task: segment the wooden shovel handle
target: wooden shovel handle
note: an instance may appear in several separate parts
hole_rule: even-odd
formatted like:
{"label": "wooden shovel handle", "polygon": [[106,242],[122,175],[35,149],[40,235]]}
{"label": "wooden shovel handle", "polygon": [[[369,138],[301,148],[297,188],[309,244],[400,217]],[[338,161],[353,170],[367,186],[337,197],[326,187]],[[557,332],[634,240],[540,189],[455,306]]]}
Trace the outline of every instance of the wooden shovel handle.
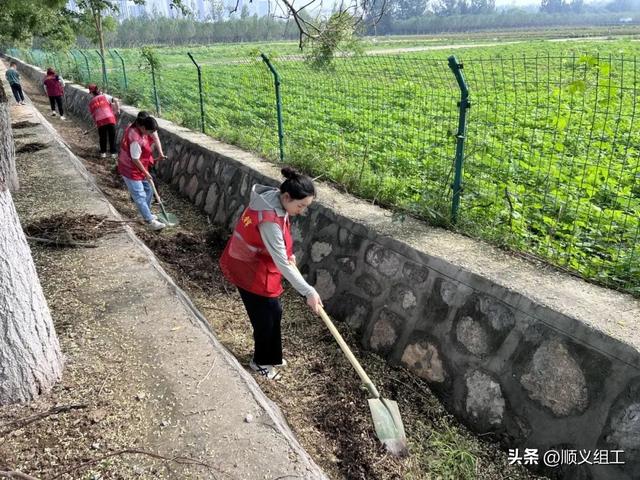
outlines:
{"label": "wooden shovel handle", "polygon": [[365,386],[372,396],[374,398],[380,398],[380,394],[375,386],[372,382],[369,377],[353,354],[351,350],[344,340],[339,332],[323,308],[324,307],[318,307],[320,308],[319,312],[320,316],[345,355],[363,382]]}
{"label": "wooden shovel handle", "polygon": [[[351,350],[321,305],[319,308],[319,314],[325,324],[334,338],[362,381],[372,397],[378,399],[380,395],[377,389],[370,379],[369,377],[353,354]],[[295,263],[291,263],[291,266],[300,273]]]}
{"label": "wooden shovel handle", "polygon": [[150,175],[147,179],[147,180],[151,186],[154,193],[156,199],[160,205],[162,211],[166,219],[167,218],[168,218],[162,201],[160,197],[153,181]]}

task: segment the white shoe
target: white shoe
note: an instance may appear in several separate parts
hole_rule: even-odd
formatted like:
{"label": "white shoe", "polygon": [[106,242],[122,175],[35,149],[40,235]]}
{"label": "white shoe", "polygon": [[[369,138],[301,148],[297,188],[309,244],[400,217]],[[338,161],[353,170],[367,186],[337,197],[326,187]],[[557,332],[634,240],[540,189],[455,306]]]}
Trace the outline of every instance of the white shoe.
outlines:
{"label": "white shoe", "polygon": [[26,105],[25,101],[22,101],[18,103],[21,105]]}
{"label": "white shoe", "polygon": [[50,115],[55,117],[56,116],[56,112],[54,111],[53,111],[50,113],[52,114]]}
{"label": "white shoe", "polygon": [[153,214],[152,214],[150,222],[151,221],[158,220],[158,219],[157,215]]}
{"label": "white shoe", "polygon": [[148,222],[147,221],[148,226],[151,230],[156,231],[160,230],[166,227],[166,225],[156,219],[153,219]]}
{"label": "white shoe", "polygon": [[282,363],[274,365],[276,367],[283,368],[287,366],[288,364],[288,362],[283,357],[282,362]]}
{"label": "white shoe", "polygon": [[270,380],[278,380],[281,378],[281,374],[279,370],[275,366],[271,365],[262,365],[256,364],[252,358],[249,365],[251,369],[257,372],[262,376]]}
{"label": "white shoe", "polygon": [[107,154],[106,156],[106,153],[100,153],[100,158],[106,158]]}
{"label": "white shoe", "polygon": [[60,120],[65,120],[67,119],[63,116],[60,116]]}
{"label": "white shoe", "polygon": [[111,156],[112,159],[116,159],[118,158],[118,154],[114,153],[112,153]]}

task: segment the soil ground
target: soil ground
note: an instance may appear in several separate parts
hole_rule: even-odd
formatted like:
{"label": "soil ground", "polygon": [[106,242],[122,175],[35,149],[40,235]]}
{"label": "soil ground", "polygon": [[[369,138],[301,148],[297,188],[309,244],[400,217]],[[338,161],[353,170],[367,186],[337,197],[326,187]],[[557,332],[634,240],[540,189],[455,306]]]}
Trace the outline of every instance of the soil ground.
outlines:
{"label": "soil ground", "polygon": [[[541,478],[521,467],[508,465],[506,454],[498,448],[492,435],[475,436],[445,411],[426,383],[404,369],[391,367],[377,355],[360,349],[358,339],[343,326],[338,325],[354,352],[385,397],[397,400],[408,436],[411,455],[403,460],[386,455],[375,438],[364,392],[357,377],[320,320],[312,315],[302,300],[289,288],[283,298],[284,311],[283,322],[284,352],[289,364],[281,382],[258,381],[265,392],[281,409],[302,445],[332,479],[484,479],[488,480]],[[165,185],[160,185],[160,192],[168,210],[176,214],[181,222],[178,228],[151,234],[139,222],[131,224],[138,235],[156,255],[165,269],[186,292],[211,324],[218,339],[244,365],[248,365],[252,352],[251,330],[238,294],[221,276],[217,262],[227,234],[211,226],[207,218]],[[127,351],[123,350],[85,360],[86,364],[68,367],[64,382],[47,398],[26,409],[42,411],[47,404],[68,404],[81,397],[75,390],[82,387],[98,398],[112,380],[127,381],[136,374],[136,366],[127,363]],[[111,160],[98,158],[96,137],[81,134],[88,127],[70,116],[66,122],[53,118],[52,123],[72,151],[81,158],[109,200],[125,218],[136,219],[137,213],[119,178],[113,174]],[[15,438],[11,448],[28,451],[33,441],[44,447],[30,458],[23,455],[20,466],[27,471],[32,467],[47,472],[55,471],[52,465],[63,464],[78,453],[73,446],[74,438],[83,434],[84,423],[93,421],[85,415],[77,424],[65,422],[65,428],[56,430],[58,438],[54,440],[43,425],[74,417],[72,412],[66,415],[55,415],[39,422],[41,428],[30,430],[29,437]],[[68,305],[60,294],[67,287],[51,284],[47,275],[48,266],[56,262],[60,250],[36,246],[34,255],[56,324],[64,337],[65,329],[76,330],[82,321],[82,305]],[[136,427],[128,410],[107,402],[101,402],[96,416],[109,419],[107,429],[126,430],[129,439]],[[109,466],[86,478],[137,478],[129,457],[119,456]],[[41,113],[48,114],[48,101],[28,81],[25,90]],[[0,411],[1,418],[25,417],[24,406]],[[83,347],[69,338],[63,344],[63,349]],[[109,376],[91,374],[93,369],[113,370]],[[77,272],[70,271],[66,282],[73,285]],[[56,449],[58,458],[51,458],[48,452]],[[91,458],[90,452],[85,451],[82,458]],[[154,460],[140,456],[148,463]]]}

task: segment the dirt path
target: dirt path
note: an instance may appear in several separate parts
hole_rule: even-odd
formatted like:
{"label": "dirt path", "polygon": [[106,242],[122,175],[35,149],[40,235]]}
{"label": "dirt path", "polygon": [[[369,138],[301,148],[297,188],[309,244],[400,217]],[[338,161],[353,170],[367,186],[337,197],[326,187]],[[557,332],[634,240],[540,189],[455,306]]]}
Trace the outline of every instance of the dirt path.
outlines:
{"label": "dirt path", "polygon": [[[398,400],[409,439],[412,455],[406,459],[395,459],[385,455],[374,436],[364,395],[355,374],[320,321],[311,315],[302,301],[289,290],[284,297],[283,335],[285,356],[289,363],[282,382],[259,381],[266,394],[279,405],[300,441],[318,464],[334,479],[426,479],[449,478],[458,480],[471,479],[525,479],[538,478],[520,467],[508,466],[505,454],[490,442],[496,439],[486,434],[481,442],[445,411],[425,383],[403,369],[390,367],[377,355],[358,349],[358,340],[341,325],[345,338],[385,396]],[[212,228],[204,215],[197,213],[189,203],[178,197],[164,184],[160,190],[168,208],[180,217],[180,229],[164,231],[159,235],[149,233],[142,225],[133,224],[135,231],[161,261],[163,266],[189,295],[213,327],[217,337],[244,366],[248,363],[251,353],[251,334],[241,301],[234,289],[223,280],[217,266],[217,259],[225,242],[225,234]],[[136,218],[135,210],[118,178],[112,175],[110,161],[98,158],[95,137],[80,135],[85,126],[70,117],[66,122],[54,119],[54,126],[69,146],[83,161],[113,205],[127,218]],[[43,114],[49,109],[43,98],[29,83],[26,90]],[[125,475],[116,478],[138,478]]]}

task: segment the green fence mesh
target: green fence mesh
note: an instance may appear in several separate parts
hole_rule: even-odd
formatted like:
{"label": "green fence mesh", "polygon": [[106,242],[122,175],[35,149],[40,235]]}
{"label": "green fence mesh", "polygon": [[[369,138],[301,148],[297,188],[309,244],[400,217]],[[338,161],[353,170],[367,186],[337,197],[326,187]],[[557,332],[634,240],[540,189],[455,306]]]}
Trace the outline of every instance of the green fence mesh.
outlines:
{"label": "green fence mesh", "polygon": [[[640,152],[636,114],[638,69],[635,57],[530,55],[476,58],[459,54],[470,91],[462,197],[456,230],[537,257],[609,286],[640,295]],[[449,225],[460,91],[445,56],[436,59],[411,54],[348,56],[337,58],[330,68],[316,69],[299,56],[270,56],[281,80],[285,160],[352,193],[442,225]],[[163,66],[155,73],[161,115],[195,130],[202,129],[197,70],[187,54],[190,50],[201,66],[206,133],[277,162],[279,157],[274,77],[258,54],[237,58],[229,50],[215,57],[205,47],[180,50],[157,49]],[[125,66],[113,52],[106,56],[110,91],[142,109],[156,111],[149,65],[137,49],[121,52]],[[64,75],[80,83],[103,82],[99,56],[90,51],[53,54],[41,51],[12,49],[13,54],[42,67],[55,63]]]}

